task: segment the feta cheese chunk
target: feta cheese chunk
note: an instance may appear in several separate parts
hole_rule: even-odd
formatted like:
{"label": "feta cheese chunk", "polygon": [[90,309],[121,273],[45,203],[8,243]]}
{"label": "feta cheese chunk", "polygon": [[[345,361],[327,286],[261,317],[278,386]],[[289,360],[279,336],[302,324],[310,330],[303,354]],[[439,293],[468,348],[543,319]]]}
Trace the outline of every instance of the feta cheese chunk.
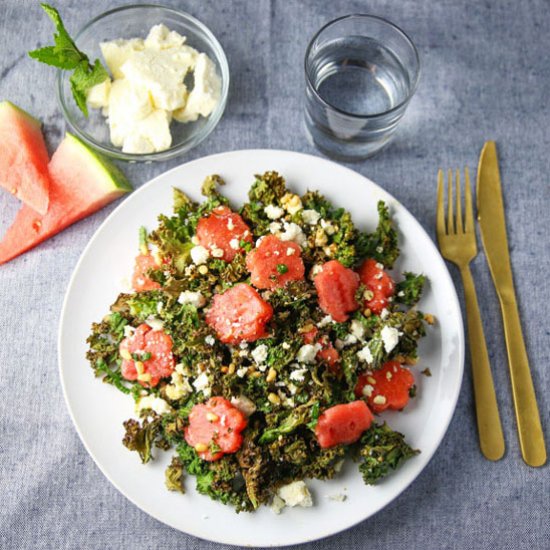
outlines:
{"label": "feta cheese chunk", "polygon": [[253,351],[252,349],[251,355],[255,362],[259,364],[264,362],[267,358],[268,354],[268,349],[267,345],[263,344],[259,344]]}
{"label": "feta cheese chunk", "polygon": [[204,297],[200,291],[192,292],[194,291],[184,291],[179,294],[178,301],[181,304],[188,304],[198,308],[202,307],[206,301]]}
{"label": "feta cheese chunk", "polygon": [[318,222],[321,216],[316,210],[308,209],[307,210],[303,210],[302,214],[302,218],[303,222],[309,225],[316,225]]}
{"label": "feta cheese chunk", "polygon": [[160,415],[164,414],[168,414],[173,411],[172,407],[163,399],[155,396],[156,395],[149,395],[142,397],[137,400],[135,409],[137,413],[141,412],[142,410],[149,409]]}
{"label": "feta cheese chunk", "polygon": [[286,506],[293,507],[297,506],[306,507],[311,507],[313,504],[311,494],[304,481],[296,481],[279,488],[277,496],[283,500]]}
{"label": "feta cheese chunk", "polygon": [[194,264],[199,265],[205,264],[208,260],[209,254],[208,250],[204,247],[200,245],[196,245],[191,249],[190,254],[192,260]]}
{"label": "feta cheese chunk", "polygon": [[231,403],[244,414],[248,417],[252,415],[256,410],[256,406],[252,400],[247,397],[243,395],[239,395],[238,397],[231,397]]}
{"label": "feta cheese chunk", "polygon": [[314,363],[317,353],[321,346],[318,344],[305,344],[299,349],[297,354],[296,359],[299,363],[305,363],[307,364]]}
{"label": "feta cheese chunk", "polygon": [[373,362],[373,357],[369,347],[365,345],[362,349],[357,352],[357,356],[360,361],[363,361],[369,364]]}
{"label": "feta cheese chunk", "polygon": [[268,204],[264,209],[264,211],[266,215],[269,219],[274,220],[278,219],[283,216],[284,212],[283,208],[277,206],[272,204]]}
{"label": "feta cheese chunk", "polygon": [[136,52],[145,50],[144,40],[137,38],[127,40],[121,39],[100,43],[100,47],[104,60],[114,79],[120,79],[124,77],[124,75],[121,70],[122,65]]}
{"label": "feta cheese chunk", "polygon": [[175,31],[171,31],[163,24],[157,24],[151,28],[147,37],[144,42],[144,46],[148,49],[161,50],[180,47],[186,42],[186,37],[181,35]]}
{"label": "feta cheese chunk", "polygon": [[294,223],[286,223],[285,221],[284,227],[285,231],[277,236],[283,241],[292,241],[300,246],[304,246],[307,240],[305,235],[302,230],[300,226]]}
{"label": "feta cheese chunk", "polygon": [[211,394],[210,383],[206,372],[202,372],[194,381],[192,384],[196,391],[203,391],[204,396],[208,397]]}
{"label": "feta cheese chunk", "polygon": [[159,331],[163,330],[164,326],[164,325],[163,321],[159,319],[152,316],[149,316],[145,321],[146,324],[150,326],[153,331]]}
{"label": "feta cheese chunk", "polygon": [[285,501],[281,498],[279,496],[275,495],[272,500],[270,507],[273,513],[279,515],[285,506]]}
{"label": "feta cheese chunk", "polygon": [[190,92],[184,107],[176,110],[173,117],[180,122],[189,122],[196,121],[200,115],[206,117],[210,115],[219,101],[221,93],[221,80],[217,73],[214,62],[205,54],[201,52],[196,59],[196,63],[194,71],[194,83],[192,91]]}
{"label": "feta cheese chunk", "polygon": [[394,328],[395,327],[384,326],[381,331],[381,337],[386,353],[390,353],[395,347],[398,343],[399,339],[399,333],[398,329]]}
{"label": "feta cheese chunk", "polygon": [[350,333],[354,336],[359,340],[363,339],[363,338],[365,334],[365,328],[363,324],[359,321],[355,319],[354,318],[351,322],[350,329]]}

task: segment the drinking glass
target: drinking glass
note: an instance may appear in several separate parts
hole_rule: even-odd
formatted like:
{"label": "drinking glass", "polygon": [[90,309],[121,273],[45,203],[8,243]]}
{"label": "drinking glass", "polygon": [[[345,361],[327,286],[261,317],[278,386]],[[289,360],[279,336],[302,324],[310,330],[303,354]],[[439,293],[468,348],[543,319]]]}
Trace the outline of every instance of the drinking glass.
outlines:
{"label": "drinking glass", "polygon": [[417,49],[407,35],[399,28],[383,18],[362,14],[355,14],[342,17],[330,22],[320,29],[310,42],[305,55],[306,92],[305,103],[305,130],[315,146],[328,156],[347,161],[362,160],[375,154],[389,142],[397,127],[417,86],[420,65]]}

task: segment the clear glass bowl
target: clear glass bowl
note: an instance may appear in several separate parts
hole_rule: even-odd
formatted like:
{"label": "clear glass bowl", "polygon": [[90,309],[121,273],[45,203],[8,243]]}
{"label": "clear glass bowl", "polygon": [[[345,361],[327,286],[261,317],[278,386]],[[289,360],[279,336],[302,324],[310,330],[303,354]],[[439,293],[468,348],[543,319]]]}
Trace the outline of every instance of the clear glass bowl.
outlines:
{"label": "clear glass bowl", "polygon": [[229,86],[229,69],[226,56],[219,42],[206,26],[190,15],[174,9],[156,5],[138,4],[123,6],[104,13],[93,19],[76,34],[75,41],[78,47],[87,54],[91,61],[97,58],[103,60],[100,48],[100,42],[121,38],[126,39],[140,37],[145,38],[153,25],[163,23],[169,28],[187,37],[187,44],[208,55],[215,64],[222,83],[220,101],[212,113],[207,117],[201,117],[195,122],[183,123],[173,122],[171,126],[172,146],[164,151],[146,154],[137,154],[125,153],[119,148],[112,145],[109,136],[109,128],[105,118],[98,109],[89,109],[89,118],[85,117],[77,106],[71,93],[69,79],[70,75],[68,71],[58,71],[57,84],[58,99],[67,123],[75,134],[90,146],[104,154],[114,158],[131,161],[149,161],[166,160],[185,153],[201,142],[211,133],[218,123],[225,109]]}

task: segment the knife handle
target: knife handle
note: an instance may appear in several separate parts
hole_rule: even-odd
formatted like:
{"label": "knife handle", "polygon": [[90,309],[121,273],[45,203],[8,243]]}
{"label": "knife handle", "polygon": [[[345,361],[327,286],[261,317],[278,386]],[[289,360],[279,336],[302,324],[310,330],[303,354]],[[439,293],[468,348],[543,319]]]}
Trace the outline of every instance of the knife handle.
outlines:
{"label": "knife handle", "polygon": [[534,468],[544,465],[547,458],[543,433],[533,384],[527,355],[515,296],[513,292],[510,296],[504,296],[500,298],[504,327],[514,404],[517,421],[520,445],[523,458],[526,463]]}
{"label": "knife handle", "polygon": [[478,431],[481,451],[487,459],[495,461],[501,459],[505,450],[505,445],[495,392],[483,328],[473,279],[469,267],[465,266],[460,269],[462,275],[466,306],[468,332],[472,369],[475,403]]}

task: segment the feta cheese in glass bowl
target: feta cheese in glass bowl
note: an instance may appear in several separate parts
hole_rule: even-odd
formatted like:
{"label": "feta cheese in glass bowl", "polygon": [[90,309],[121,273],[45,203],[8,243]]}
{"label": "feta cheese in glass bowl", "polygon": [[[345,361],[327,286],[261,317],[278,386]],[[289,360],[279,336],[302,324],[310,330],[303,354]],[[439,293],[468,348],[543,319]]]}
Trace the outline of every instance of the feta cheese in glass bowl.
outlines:
{"label": "feta cheese in glass bowl", "polygon": [[67,123],[75,134],[92,147],[110,157],[131,161],[149,161],[170,159],[188,151],[206,138],[219,122],[225,108],[229,85],[229,70],[225,54],[220,44],[208,28],[190,15],[174,9],[155,5],[140,4],[125,6],[111,10],[95,18],[74,36],[76,44],[92,60],[99,59],[109,71],[110,79],[90,90],[88,97],[89,118],[85,117],[76,105],[71,92],[68,72],[59,70],[57,80],[58,98]]}

